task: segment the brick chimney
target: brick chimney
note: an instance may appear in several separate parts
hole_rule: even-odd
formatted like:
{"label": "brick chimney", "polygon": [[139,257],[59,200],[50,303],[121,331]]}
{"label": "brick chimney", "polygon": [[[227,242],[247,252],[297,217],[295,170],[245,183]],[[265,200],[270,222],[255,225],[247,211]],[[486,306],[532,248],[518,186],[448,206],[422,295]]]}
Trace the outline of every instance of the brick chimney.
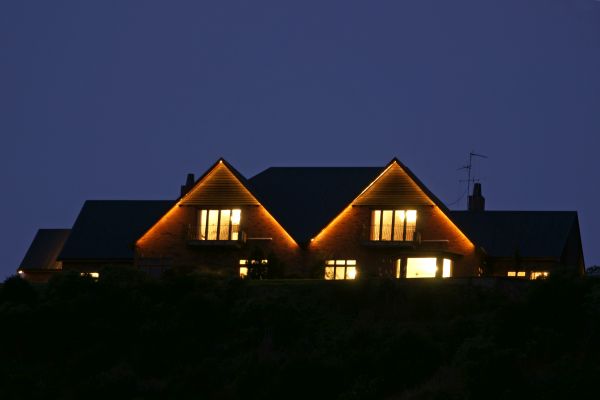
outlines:
{"label": "brick chimney", "polygon": [[182,197],[194,186],[195,178],[193,173],[188,173],[187,176],[185,184],[181,186],[181,195]]}
{"label": "brick chimney", "polygon": [[473,189],[473,194],[468,196],[468,211],[484,211],[485,207],[485,198],[482,196],[481,183],[475,183]]}

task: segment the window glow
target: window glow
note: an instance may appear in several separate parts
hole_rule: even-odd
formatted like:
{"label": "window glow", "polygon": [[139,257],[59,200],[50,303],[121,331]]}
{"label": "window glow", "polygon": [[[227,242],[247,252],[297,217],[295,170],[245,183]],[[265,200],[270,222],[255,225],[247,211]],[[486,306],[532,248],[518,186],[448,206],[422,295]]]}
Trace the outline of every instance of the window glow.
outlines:
{"label": "window glow", "polygon": [[517,271],[517,277],[525,277],[526,275],[527,274],[523,271],[519,271],[518,273]]}
{"label": "window glow", "polygon": [[395,210],[394,228],[394,235],[393,240],[398,241],[404,240],[403,239],[403,229],[405,221],[405,211],[403,210]]}
{"label": "window glow", "polygon": [[452,260],[448,259],[443,259],[443,266],[442,277],[444,278],[451,277],[452,269]]}
{"label": "window glow", "polygon": [[356,277],[356,267],[354,267],[348,266],[346,269],[346,279],[355,279]]}
{"label": "window glow", "polygon": [[224,209],[222,210],[199,210],[199,230],[195,238],[198,240],[239,240],[239,226],[241,218],[241,209]]}
{"label": "window glow", "polygon": [[433,278],[436,276],[437,268],[437,258],[407,258],[406,275],[407,278]]}
{"label": "window glow", "polygon": [[208,215],[207,237],[207,240],[217,240],[218,236],[218,223],[219,211],[217,210],[209,210]]}
{"label": "window glow", "polygon": [[370,240],[375,241],[412,241],[414,237],[414,233],[416,229],[416,222],[417,214],[416,210],[373,210],[371,213],[371,223]]}
{"label": "window glow", "polygon": [[97,279],[99,278],[99,273],[97,272],[82,272],[81,271],[80,276],[88,276],[96,280]]}
{"label": "window glow", "polygon": [[514,277],[516,276],[516,272],[514,271],[509,271],[507,274],[508,277]]}
{"label": "window glow", "polygon": [[383,210],[382,216],[381,231],[381,240],[388,241],[392,240],[392,230],[393,224],[392,220],[393,216],[393,210]]}
{"label": "window glow", "polygon": [[242,280],[248,276],[248,267],[240,267],[239,270],[239,275]]}
{"label": "window glow", "polygon": [[379,210],[373,210],[372,213],[372,220],[371,231],[370,240],[380,240],[380,225],[381,211]]}
{"label": "window glow", "polygon": [[540,279],[544,279],[548,277],[549,275],[550,274],[546,271],[532,271],[531,274],[530,279],[533,280]]}
{"label": "window glow", "polygon": [[234,209],[232,210],[231,219],[231,240],[238,240],[239,238],[239,227],[241,219],[241,210],[239,209]]}
{"label": "window glow", "polygon": [[414,237],[414,233],[416,229],[416,225],[417,215],[416,210],[408,210],[406,213],[406,231],[404,240],[408,241],[412,241]]}
{"label": "window glow", "polygon": [[356,260],[326,260],[325,264],[324,273],[324,280],[351,280],[356,279],[357,273]]}
{"label": "window glow", "polygon": [[335,267],[325,267],[325,279],[328,280],[333,280],[334,278]]}
{"label": "window glow", "polygon": [[200,222],[200,226],[199,237],[198,235],[199,240],[206,240],[206,236],[207,216],[207,210],[201,210]]}

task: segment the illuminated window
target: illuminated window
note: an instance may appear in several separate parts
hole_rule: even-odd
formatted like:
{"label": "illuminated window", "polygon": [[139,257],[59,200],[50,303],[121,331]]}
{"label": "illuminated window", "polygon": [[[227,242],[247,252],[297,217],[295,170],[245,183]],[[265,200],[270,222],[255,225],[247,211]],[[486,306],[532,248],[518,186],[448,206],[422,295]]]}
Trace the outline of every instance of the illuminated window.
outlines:
{"label": "illuminated window", "polygon": [[239,261],[239,277],[243,279],[248,278],[248,277],[261,279],[266,276],[268,263],[268,259],[256,260],[251,260],[243,259]]}
{"label": "illuminated window", "polygon": [[416,229],[416,224],[417,214],[416,210],[372,210],[371,217],[371,221],[370,240],[377,241],[412,241],[414,237],[414,233]]}
{"label": "illuminated window", "polygon": [[324,276],[326,280],[342,280],[347,279],[351,280],[356,278],[357,274],[356,260],[327,260],[325,264],[325,274]]}
{"label": "illuminated window", "polygon": [[[396,278],[432,278],[439,277],[438,258],[428,257],[426,258],[414,258],[398,259],[396,262],[396,270],[395,272]],[[441,277],[446,278],[452,277],[453,261],[450,259],[444,258],[439,260],[442,262]],[[406,269],[406,276],[403,275],[402,268],[403,261],[405,261]]]}
{"label": "illuminated window", "polygon": [[452,260],[448,259],[443,259],[443,264],[442,277],[444,278],[451,277],[452,271]]}
{"label": "illuminated window", "polygon": [[199,221],[198,240],[230,240],[234,241],[239,239],[239,228],[241,217],[241,209],[224,209],[222,210],[200,210],[199,215]]}
{"label": "illuminated window", "polygon": [[407,258],[406,267],[406,278],[435,278],[437,271],[437,258]]}
{"label": "illuminated window", "polygon": [[88,276],[96,280],[99,278],[99,273],[97,272],[82,272],[81,271],[80,276]]}
{"label": "illuminated window", "polygon": [[508,271],[507,274],[508,277],[514,277],[525,278],[527,274],[525,271]]}
{"label": "illuminated window", "polygon": [[546,271],[532,271],[531,274],[530,279],[533,280],[540,279],[544,279],[548,277],[549,273]]}

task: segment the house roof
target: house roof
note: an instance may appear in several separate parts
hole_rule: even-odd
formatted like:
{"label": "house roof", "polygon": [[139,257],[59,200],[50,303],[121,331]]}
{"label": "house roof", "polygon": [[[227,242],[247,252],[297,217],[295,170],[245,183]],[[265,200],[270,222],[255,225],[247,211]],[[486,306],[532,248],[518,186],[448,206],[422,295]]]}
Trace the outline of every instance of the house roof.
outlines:
{"label": "house roof", "polygon": [[59,256],[59,260],[93,259],[115,260],[132,259],[134,255],[134,245],[136,241],[148,228],[168,211],[173,204],[173,201],[155,200],[93,200],[85,202],[74,224],[69,237],[65,244],[63,249]]}
{"label": "house roof", "polygon": [[54,269],[56,260],[66,241],[71,230],[69,229],[39,229],[36,234],[26,254],[18,269],[28,270],[35,269]]}
{"label": "house roof", "polygon": [[480,212],[466,211],[450,211],[453,219],[463,231],[485,250],[488,255],[494,257],[514,257],[516,253],[523,257],[546,257],[559,258],[562,254],[573,226],[577,221],[577,212],[571,211],[484,211]]}
{"label": "house roof", "polygon": [[382,167],[271,167],[247,180],[247,185],[250,190],[284,228],[293,237],[299,242],[307,242],[359,195],[378,175],[382,171]]}

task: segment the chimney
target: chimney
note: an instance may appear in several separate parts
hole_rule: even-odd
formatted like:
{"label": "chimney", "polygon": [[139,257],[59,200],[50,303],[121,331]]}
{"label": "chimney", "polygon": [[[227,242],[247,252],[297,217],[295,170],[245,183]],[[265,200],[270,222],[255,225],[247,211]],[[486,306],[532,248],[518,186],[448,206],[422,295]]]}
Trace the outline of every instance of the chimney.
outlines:
{"label": "chimney", "polygon": [[475,183],[473,189],[473,194],[468,196],[468,211],[484,211],[485,207],[485,198],[482,196],[481,183]]}
{"label": "chimney", "polygon": [[193,186],[195,181],[194,174],[192,173],[188,173],[187,176],[185,184],[181,186],[181,197],[183,197]]}

